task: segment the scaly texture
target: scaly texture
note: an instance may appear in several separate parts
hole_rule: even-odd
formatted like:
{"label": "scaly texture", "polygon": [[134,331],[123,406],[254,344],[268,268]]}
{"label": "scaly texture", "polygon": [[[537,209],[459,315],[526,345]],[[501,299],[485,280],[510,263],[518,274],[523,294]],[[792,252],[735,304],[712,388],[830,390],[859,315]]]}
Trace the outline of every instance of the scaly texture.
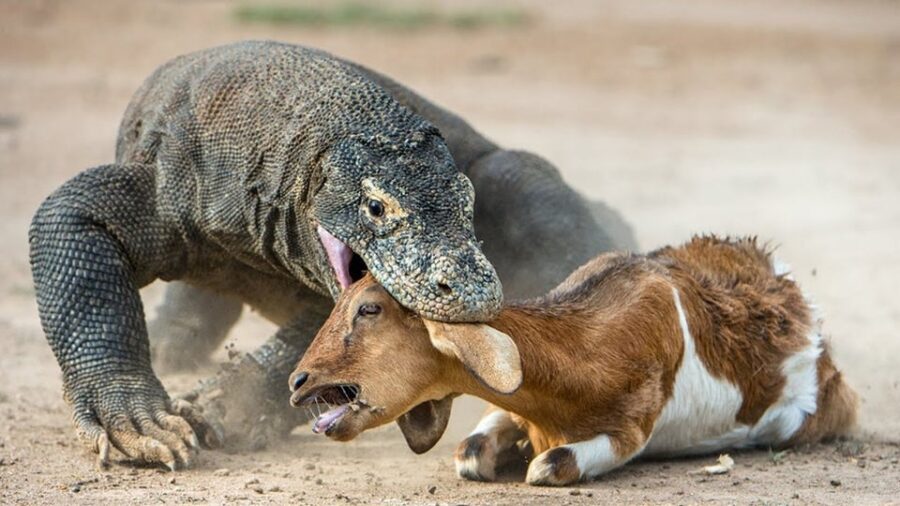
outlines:
{"label": "scaly texture", "polygon": [[[157,70],[137,92],[122,120],[115,164],[92,169],[64,184],[36,212],[30,235],[33,273],[44,330],[62,368],[67,397],[73,405],[77,430],[106,460],[109,441],[131,458],[175,466],[188,464],[198,439],[212,447],[233,427],[250,427],[254,446],[290,429],[299,420],[278,410],[271,385],[282,384],[345,283],[367,269],[401,302],[426,317],[448,321],[480,321],[495,314],[502,300],[500,279],[475,238],[473,225],[499,238],[482,235],[498,259],[511,248],[519,252],[504,276],[514,284],[552,286],[558,273],[542,273],[538,264],[560,255],[575,265],[611,244],[580,197],[564,185],[552,165],[532,155],[500,150],[461,121],[383,76],[315,50],[272,42],[243,42],[178,57]],[[192,289],[206,292],[205,301],[219,293],[251,305],[279,325],[293,325],[197,391],[192,398],[207,408],[203,415],[189,403],[170,400],[152,371],[143,310],[137,290],[155,279],[184,281],[187,293],[169,300],[190,300]],[[196,329],[182,324],[182,330],[203,334],[213,320],[236,321],[241,304],[205,304]],[[499,205],[476,211],[472,182],[495,193]],[[162,311],[171,322],[184,311]],[[213,328],[212,339],[221,339],[226,331]],[[174,326],[161,324],[159,333]]]}

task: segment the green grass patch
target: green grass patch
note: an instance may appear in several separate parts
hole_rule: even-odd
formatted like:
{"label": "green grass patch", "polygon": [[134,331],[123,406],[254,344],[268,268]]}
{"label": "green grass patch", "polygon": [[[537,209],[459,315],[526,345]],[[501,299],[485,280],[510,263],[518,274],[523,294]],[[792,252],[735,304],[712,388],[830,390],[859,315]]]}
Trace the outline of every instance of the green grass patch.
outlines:
{"label": "green grass patch", "polygon": [[318,6],[282,3],[276,4],[246,4],[238,6],[234,12],[234,17],[240,22],[295,26],[328,27],[346,27],[363,26],[387,29],[413,29],[437,26],[446,26],[459,29],[474,29],[493,26],[512,27],[525,24],[529,19],[525,12],[517,9],[491,8],[463,11],[441,11],[425,7],[405,7],[349,2]]}

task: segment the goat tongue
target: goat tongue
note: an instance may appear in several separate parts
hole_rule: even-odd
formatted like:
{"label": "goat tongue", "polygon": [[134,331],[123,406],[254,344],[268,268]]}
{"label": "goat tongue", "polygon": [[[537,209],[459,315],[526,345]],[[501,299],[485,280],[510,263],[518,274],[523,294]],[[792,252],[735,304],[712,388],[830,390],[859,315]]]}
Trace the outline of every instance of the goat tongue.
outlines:
{"label": "goat tongue", "polygon": [[327,432],[349,409],[349,405],[345,404],[328,411],[319,416],[313,427],[313,432],[318,434],[319,433]]}

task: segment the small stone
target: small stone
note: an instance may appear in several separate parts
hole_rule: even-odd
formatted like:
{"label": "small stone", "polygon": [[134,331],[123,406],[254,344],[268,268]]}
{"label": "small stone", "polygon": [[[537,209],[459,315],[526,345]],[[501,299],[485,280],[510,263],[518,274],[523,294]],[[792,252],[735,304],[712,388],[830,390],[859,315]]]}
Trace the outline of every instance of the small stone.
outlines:
{"label": "small stone", "polygon": [[830,479],[830,485],[834,487],[838,487],[842,484],[840,480],[836,479],[832,479],[831,481]]}
{"label": "small stone", "polygon": [[574,496],[580,496],[581,494],[580,490],[574,489],[576,490],[571,490],[569,491],[569,495]]}
{"label": "small stone", "polygon": [[323,480],[320,478],[318,479],[316,479],[315,484],[317,485],[321,485],[323,484]]}
{"label": "small stone", "polygon": [[269,489],[269,492],[282,492],[282,489],[278,486],[274,486]]}
{"label": "small stone", "polygon": [[263,488],[261,486],[257,485],[253,487],[252,486],[252,490],[258,494],[264,494],[265,492]]}
{"label": "small stone", "polygon": [[218,476],[222,477],[229,476],[230,474],[230,470],[226,468],[221,468],[214,471],[214,476]]}
{"label": "small stone", "polygon": [[176,478],[173,476],[167,481],[171,484],[175,484],[176,482]]}
{"label": "small stone", "polygon": [[74,493],[77,493],[81,491],[81,486],[77,484],[70,488],[70,491]]}
{"label": "small stone", "polygon": [[799,493],[795,493],[792,495],[792,499],[799,499],[800,497]]}
{"label": "small stone", "polygon": [[315,470],[316,466],[312,463],[308,463],[304,465],[304,469],[307,470]]}
{"label": "small stone", "polygon": [[437,488],[434,484],[427,489],[428,493],[432,495],[436,492]]}

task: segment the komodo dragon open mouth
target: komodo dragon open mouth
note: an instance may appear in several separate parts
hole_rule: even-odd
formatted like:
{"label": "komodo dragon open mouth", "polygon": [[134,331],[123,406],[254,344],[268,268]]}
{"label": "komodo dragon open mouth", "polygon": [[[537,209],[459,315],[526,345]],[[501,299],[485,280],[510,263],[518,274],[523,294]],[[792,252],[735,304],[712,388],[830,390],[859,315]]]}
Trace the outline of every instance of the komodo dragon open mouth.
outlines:
{"label": "komodo dragon open mouth", "polygon": [[363,259],[343,242],[321,226],[317,225],[317,230],[320,240],[324,248],[338,285],[341,291],[347,288],[354,282],[363,278],[368,269]]}

